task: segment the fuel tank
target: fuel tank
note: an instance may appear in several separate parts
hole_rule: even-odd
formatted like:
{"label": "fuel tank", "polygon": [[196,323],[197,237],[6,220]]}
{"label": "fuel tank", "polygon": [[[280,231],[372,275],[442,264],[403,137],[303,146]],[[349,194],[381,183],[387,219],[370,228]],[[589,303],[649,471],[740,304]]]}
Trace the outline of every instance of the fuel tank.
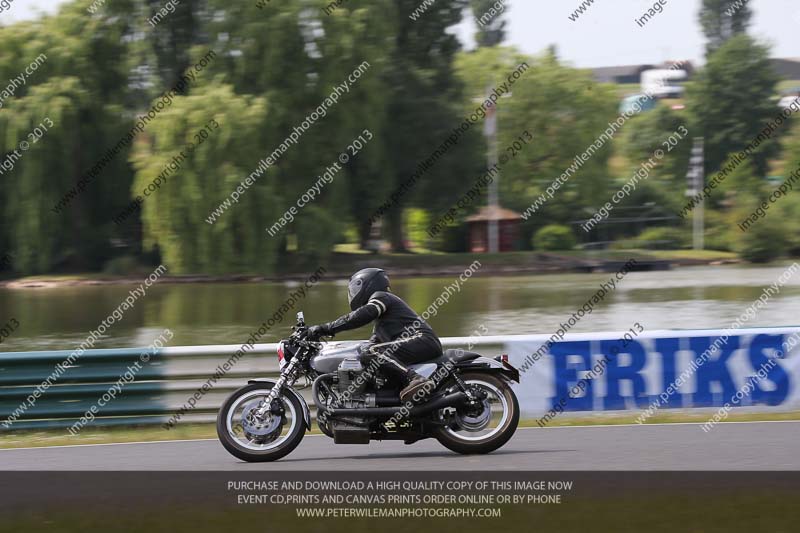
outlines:
{"label": "fuel tank", "polygon": [[320,373],[331,373],[336,371],[340,363],[346,358],[358,357],[361,353],[364,347],[368,346],[369,342],[340,342],[336,343],[326,343],[318,355],[312,358],[309,365],[316,371]]}

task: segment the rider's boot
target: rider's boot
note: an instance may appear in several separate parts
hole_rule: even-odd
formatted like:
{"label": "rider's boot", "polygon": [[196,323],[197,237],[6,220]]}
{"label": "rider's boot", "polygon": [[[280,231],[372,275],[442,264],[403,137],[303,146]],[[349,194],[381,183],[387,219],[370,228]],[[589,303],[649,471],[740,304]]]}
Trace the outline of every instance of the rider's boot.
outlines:
{"label": "rider's boot", "polygon": [[433,381],[422,376],[413,370],[408,371],[408,384],[400,393],[400,400],[405,403],[411,400],[416,400],[423,399],[435,388],[435,384]]}

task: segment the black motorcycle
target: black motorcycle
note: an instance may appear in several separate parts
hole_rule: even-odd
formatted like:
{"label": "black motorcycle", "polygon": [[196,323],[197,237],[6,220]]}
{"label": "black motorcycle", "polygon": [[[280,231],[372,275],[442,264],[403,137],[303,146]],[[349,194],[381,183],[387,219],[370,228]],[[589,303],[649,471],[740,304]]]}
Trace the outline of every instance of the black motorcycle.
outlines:
{"label": "black motorcycle", "polygon": [[217,433],[224,447],[234,456],[249,462],[274,461],[288,454],[299,445],[306,431],[312,429],[309,405],[293,386],[300,377],[305,378],[317,409],[317,423],[321,431],[337,444],[366,444],[373,440],[403,440],[408,444],[432,437],[451,450],[464,454],[485,454],[500,448],[513,436],[519,422],[519,404],[511,386],[511,382],[519,382],[519,371],[508,363],[505,355],[490,359],[473,352],[461,350],[446,350],[441,357],[413,366],[418,373],[431,379],[435,386],[403,405],[399,397],[401,385],[381,372],[375,358],[367,349],[368,343],[333,343],[306,339],[307,328],[301,311],[290,337],[280,342],[278,350],[280,373],[279,379],[254,379],[231,395],[222,406],[217,419]]}

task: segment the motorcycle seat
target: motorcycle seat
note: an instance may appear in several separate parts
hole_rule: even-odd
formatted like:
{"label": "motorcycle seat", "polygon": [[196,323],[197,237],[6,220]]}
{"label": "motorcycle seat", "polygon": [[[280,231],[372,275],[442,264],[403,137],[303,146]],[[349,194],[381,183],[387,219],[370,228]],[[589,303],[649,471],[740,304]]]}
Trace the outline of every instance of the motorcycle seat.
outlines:
{"label": "motorcycle seat", "polygon": [[473,360],[482,356],[478,353],[466,351],[461,349],[447,349],[442,355],[418,364],[410,365],[410,368],[414,370],[424,377],[428,378],[435,373],[437,369],[448,363],[452,365]]}
{"label": "motorcycle seat", "polygon": [[481,354],[460,349],[446,349],[442,355],[431,360],[425,362],[429,364],[433,363],[440,366],[448,362],[452,364],[457,364],[459,363],[473,360],[481,356]]}

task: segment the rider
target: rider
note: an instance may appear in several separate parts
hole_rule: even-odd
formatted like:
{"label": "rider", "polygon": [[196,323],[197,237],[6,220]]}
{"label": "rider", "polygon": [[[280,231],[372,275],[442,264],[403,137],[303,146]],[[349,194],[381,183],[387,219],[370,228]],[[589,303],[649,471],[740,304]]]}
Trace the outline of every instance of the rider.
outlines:
{"label": "rider", "polygon": [[369,352],[377,356],[381,368],[403,379],[406,386],[400,393],[400,400],[406,402],[422,389],[431,390],[434,384],[408,366],[441,356],[442,348],[439,339],[430,326],[400,298],[390,292],[389,279],[384,270],[377,268],[366,268],[355,273],[350,279],[348,287],[348,296],[351,312],[329,323],[313,326],[308,329],[308,336],[315,339],[340,332],[358,328],[375,321]]}

